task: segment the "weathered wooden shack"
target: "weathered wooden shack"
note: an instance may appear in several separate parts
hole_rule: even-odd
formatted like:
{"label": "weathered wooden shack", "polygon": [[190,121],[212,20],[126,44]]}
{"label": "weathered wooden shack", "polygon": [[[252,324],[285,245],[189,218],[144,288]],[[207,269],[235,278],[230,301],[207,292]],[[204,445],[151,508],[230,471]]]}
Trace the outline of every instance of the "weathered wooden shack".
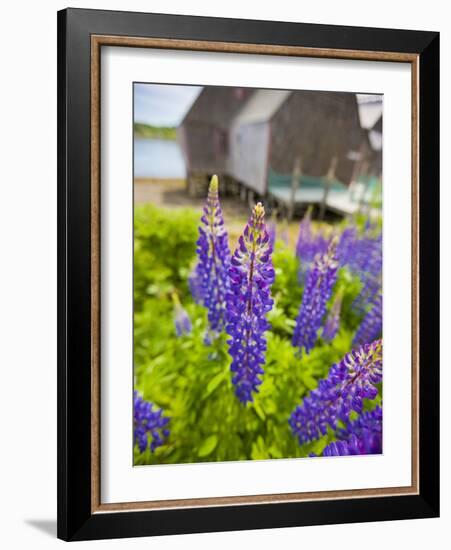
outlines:
{"label": "weathered wooden shack", "polygon": [[[185,117],[179,130],[179,136],[187,165],[188,177],[207,176],[214,172],[233,179],[254,193],[263,196],[269,194],[283,202],[303,201],[320,203],[324,199],[326,179],[333,191],[342,191],[351,182],[369,151],[368,133],[361,125],[356,95],[352,93],[316,91],[257,90],[240,88],[206,87]],[[302,190],[292,189],[292,174],[296,163],[301,174],[296,186]],[[304,199],[300,196],[307,191]]]}
{"label": "weathered wooden shack", "polygon": [[176,133],[182,148],[187,168],[188,175],[198,175],[214,173],[225,174],[229,153],[229,132],[230,126],[235,116],[253,92],[251,88],[215,87],[210,86],[203,89],[184,118]]}

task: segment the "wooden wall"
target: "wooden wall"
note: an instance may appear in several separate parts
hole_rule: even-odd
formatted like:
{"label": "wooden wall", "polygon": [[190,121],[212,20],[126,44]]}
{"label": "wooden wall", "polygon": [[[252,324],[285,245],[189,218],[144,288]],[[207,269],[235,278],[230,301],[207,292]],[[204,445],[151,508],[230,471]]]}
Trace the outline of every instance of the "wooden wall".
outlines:
{"label": "wooden wall", "polygon": [[181,128],[178,133],[180,142],[184,155],[188,171],[195,172],[222,173],[225,171],[229,150],[229,138],[228,131],[211,124],[199,122],[186,122]]}
{"label": "wooden wall", "polygon": [[347,159],[348,151],[359,151],[363,137],[359,119],[355,94],[309,91],[295,91],[274,116],[271,122],[271,144],[270,165],[276,172],[291,173],[296,156],[302,156],[302,171],[307,175],[317,176],[326,175],[333,156],[339,157],[335,176],[345,183],[350,183],[354,167],[354,161]]}
{"label": "wooden wall", "polygon": [[253,92],[252,88],[239,88],[214,86],[216,87],[205,87],[185,117],[179,133],[183,137],[180,141],[187,163],[188,171],[224,172],[229,154],[229,127],[235,115],[242,107]]}
{"label": "wooden wall", "polygon": [[262,195],[266,192],[268,152],[269,144],[269,122],[263,122],[261,123],[249,124],[231,127],[230,136],[230,157],[228,163],[228,173],[237,180],[243,183],[249,188]]}

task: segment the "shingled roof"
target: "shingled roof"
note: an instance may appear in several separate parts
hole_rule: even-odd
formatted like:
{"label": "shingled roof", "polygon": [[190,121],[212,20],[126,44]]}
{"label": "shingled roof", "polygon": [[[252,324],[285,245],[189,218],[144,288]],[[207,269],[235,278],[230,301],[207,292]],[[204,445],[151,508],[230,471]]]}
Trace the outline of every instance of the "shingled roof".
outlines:
{"label": "shingled roof", "polygon": [[235,117],[234,124],[250,124],[269,120],[277,111],[286,100],[292,92],[284,90],[278,90],[260,89],[255,91]]}
{"label": "shingled roof", "polygon": [[182,122],[182,125],[193,123],[206,123],[226,129],[229,127],[235,116],[245,103],[254,90],[250,88],[239,88],[215,86],[204,87]]}

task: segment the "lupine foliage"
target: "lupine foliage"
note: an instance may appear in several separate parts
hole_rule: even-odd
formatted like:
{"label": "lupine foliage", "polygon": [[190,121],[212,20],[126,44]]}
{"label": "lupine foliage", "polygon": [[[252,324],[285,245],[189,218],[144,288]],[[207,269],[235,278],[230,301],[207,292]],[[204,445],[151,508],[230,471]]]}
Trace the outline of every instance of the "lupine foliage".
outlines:
{"label": "lupine foliage", "polygon": [[[134,361],[135,387],[143,401],[155,404],[151,411],[163,410],[162,417],[170,419],[165,429],[170,429],[170,434],[161,436],[161,442],[152,449],[149,435],[147,448],[141,453],[138,439],[134,451],[136,464],[152,464],[298,457],[312,455],[333,454],[331,444],[340,445],[343,454],[362,448],[362,435],[352,423],[381,405],[381,384],[372,380],[370,388],[363,389],[370,397],[348,399],[350,411],[346,420],[339,419],[316,438],[300,443],[288,422],[293,412],[304,404],[323,381],[329,378],[334,365],[340,365],[349,353],[366,313],[371,310],[372,302],[363,305],[364,311],[353,307],[365,284],[364,277],[348,264],[338,264],[335,280],[322,322],[334,315],[334,305],[341,296],[340,322],[335,337],[329,341],[323,323],[314,346],[308,355],[299,356],[297,348],[292,345],[293,334],[304,293],[304,284],[299,282],[299,262],[293,246],[283,242],[281,235],[276,235],[272,261],[275,277],[271,287],[272,307],[265,315],[270,328],[264,331],[266,347],[259,391],[251,393],[253,400],[244,404],[237,398],[230,370],[232,359],[227,341],[230,337],[222,329],[209,345],[204,342],[204,336],[209,329],[208,308],[204,307],[197,278],[191,276],[199,258],[196,248],[199,225],[198,209],[168,210],[148,205],[135,207],[134,306]],[[350,225],[345,223],[335,231],[331,226],[311,221],[315,234],[319,233],[329,241],[334,233],[341,235],[346,227],[355,228],[359,236],[365,235],[364,220],[357,219]],[[175,324],[174,293],[183,307],[183,326],[187,327],[186,318],[191,319],[191,332],[184,330],[181,337],[177,336]],[[229,228],[230,247],[234,250],[240,233]],[[356,370],[360,358],[352,356],[345,365]],[[336,366],[333,376],[338,380],[344,375]],[[374,234],[375,228],[366,229]]]}

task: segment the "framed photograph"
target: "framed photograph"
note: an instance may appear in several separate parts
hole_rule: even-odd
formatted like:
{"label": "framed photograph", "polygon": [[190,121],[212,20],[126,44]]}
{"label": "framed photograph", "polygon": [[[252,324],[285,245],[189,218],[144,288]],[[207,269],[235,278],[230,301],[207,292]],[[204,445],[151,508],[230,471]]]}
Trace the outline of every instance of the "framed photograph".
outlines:
{"label": "framed photograph", "polygon": [[439,34],[433,32],[70,9],[58,12],[58,198],[59,204],[58,537],[75,540],[433,517],[439,515],[439,353],[438,349],[439,180]]}

